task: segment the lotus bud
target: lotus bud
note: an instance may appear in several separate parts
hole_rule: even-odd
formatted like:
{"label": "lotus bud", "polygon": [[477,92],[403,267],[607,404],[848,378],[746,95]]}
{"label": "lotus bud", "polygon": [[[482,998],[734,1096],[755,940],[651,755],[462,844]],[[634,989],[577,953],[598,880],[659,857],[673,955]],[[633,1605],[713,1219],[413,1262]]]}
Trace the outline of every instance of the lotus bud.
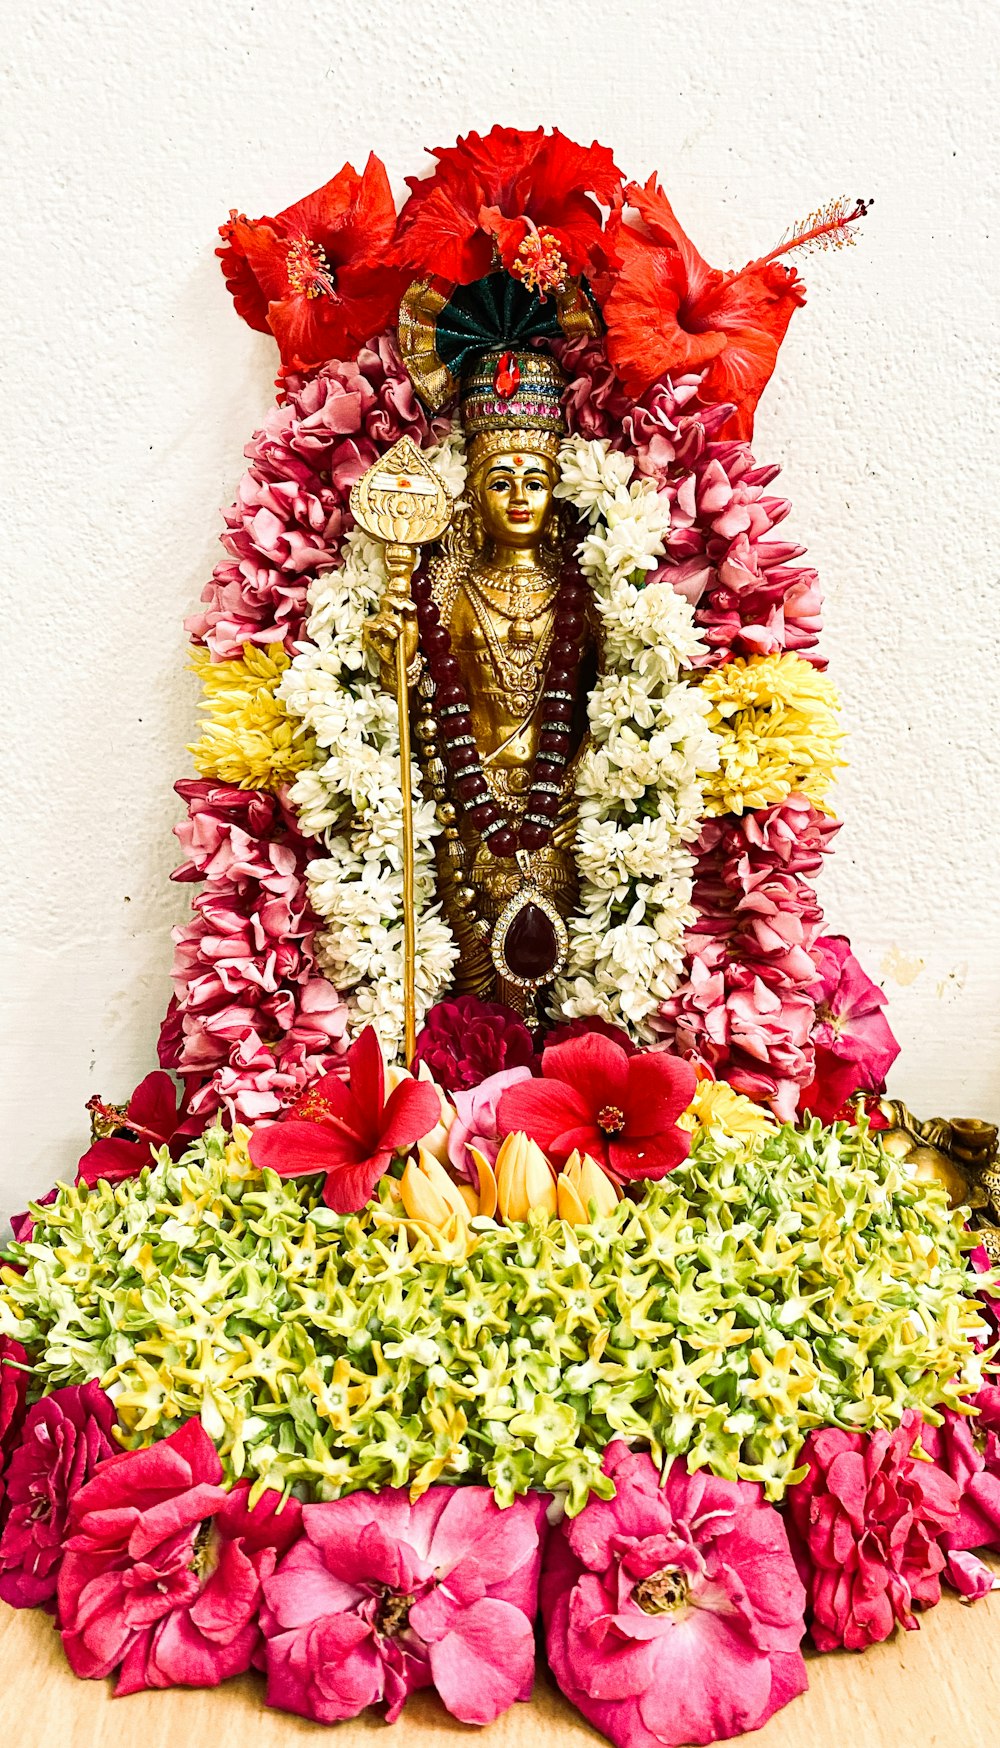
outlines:
{"label": "lotus bud", "polygon": [[469,1145],[468,1150],[472,1157],[478,1173],[479,1184],[478,1203],[478,1213],[483,1216],[494,1217],[497,1211],[498,1205],[497,1182],[493,1166],[481,1151],[473,1145]]}
{"label": "lotus bud", "polygon": [[499,1210],[503,1218],[515,1221],[525,1220],[532,1209],[540,1209],[552,1217],[557,1214],[557,1191],[553,1172],[540,1148],[522,1132],[515,1132],[506,1138],[499,1150],[496,1165],[496,1178]]}
{"label": "lotus bud", "polygon": [[620,1197],[618,1189],[593,1157],[574,1151],[567,1160],[557,1181],[560,1216],[572,1224],[591,1223],[590,1207],[593,1203],[596,1217],[600,1218],[613,1212]]}
{"label": "lotus bud", "polygon": [[453,1212],[457,1214],[464,1220],[467,1216],[467,1206],[461,1194],[459,1187],[422,1142],[418,1148],[419,1168],[431,1186]]}
{"label": "lotus bud", "polygon": [[[444,1093],[434,1080],[426,1063],[421,1062],[418,1067],[416,1079],[431,1086],[438,1097],[441,1115],[438,1122],[423,1139],[423,1144],[443,1165],[447,1159],[447,1143],[448,1133],[457,1113]],[[409,1070],[398,1065],[390,1065],[385,1072],[385,1083],[386,1099],[403,1082],[415,1078]]]}
{"label": "lotus bud", "polygon": [[420,1220],[439,1228],[443,1228],[452,1214],[452,1208],[430,1183],[413,1158],[408,1161],[399,1184],[400,1193],[407,1216],[412,1219]]}

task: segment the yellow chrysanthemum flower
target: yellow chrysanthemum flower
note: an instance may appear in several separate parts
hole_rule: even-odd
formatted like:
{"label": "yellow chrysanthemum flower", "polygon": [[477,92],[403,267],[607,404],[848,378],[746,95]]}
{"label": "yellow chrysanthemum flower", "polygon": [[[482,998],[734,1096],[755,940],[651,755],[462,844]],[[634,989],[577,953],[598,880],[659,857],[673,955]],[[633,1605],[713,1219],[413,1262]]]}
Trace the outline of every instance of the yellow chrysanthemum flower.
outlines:
{"label": "yellow chrysanthemum flower", "polygon": [[207,650],[196,650],[191,662],[202,681],[204,692],[203,734],[189,749],[200,775],[244,788],[277,790],[315,761],[315,739],[300,722],[290,717],[275,692],[291,660],[280,642],[263,649],[247,643],[242,659],[214,662]]}
{"label": "yellow chrysanthemum flower", "polygon": [[768,1111],[734,1089],[726,1082],[699,1081],[691,1104],[678,1120],[678,1125],[692,1132],[700,1129],[713,1130],[726,1136],[743,1139],[777,1133],[779,1128]]}
{"label": "yellow chrysanthemum flower", "polygon": [[704,778],[707,814],[741,813],[781,802],[792,792],[803,793],[821,808],[835,770],[844,764],[836,752],[844,736],[837,724],[838,696],[832,681],[794,653],[737,659],[707,673],[700,684],[712,707],[707,721],[718,739],[720,769]]}

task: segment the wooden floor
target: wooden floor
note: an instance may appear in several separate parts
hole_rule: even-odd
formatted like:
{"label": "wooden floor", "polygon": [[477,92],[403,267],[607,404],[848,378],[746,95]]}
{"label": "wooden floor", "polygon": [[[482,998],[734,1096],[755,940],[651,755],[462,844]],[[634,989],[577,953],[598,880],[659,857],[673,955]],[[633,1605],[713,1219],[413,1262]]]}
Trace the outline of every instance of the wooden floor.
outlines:
{"label": "wooden floor", "polygon": [[[738,1739],[757,1748],[1000,1748],[1000,1591],[970,1608],[949,1597],[925,1618],[920,1633],[903,1634],[859,1657],[844,1653],[809,1658],[810,1691],[780,1712],[762,1732]],[[320,1726],[263,1708],[263,1679],[248,1675],[215,1690],[175,1690],[112,1700],[110,1683],[79,1683],[70,1673],[50,1619],[38,1611],[16,1613],[0,1603],[0,1719],[2,1748],[225,1748],[274,1748],[323,1739]],[[453,1724],[431,1694],[415,1695],[389,1737],[377,1711],[337,1727],[330,1748],[373,1748],[379,1737],[393,1748],[442,1748],[480,1738],[492,1748],[555,1748],[603,1741],[563,1701],[543,1673],[531,1706],[515,1706],[485,1733]]]}

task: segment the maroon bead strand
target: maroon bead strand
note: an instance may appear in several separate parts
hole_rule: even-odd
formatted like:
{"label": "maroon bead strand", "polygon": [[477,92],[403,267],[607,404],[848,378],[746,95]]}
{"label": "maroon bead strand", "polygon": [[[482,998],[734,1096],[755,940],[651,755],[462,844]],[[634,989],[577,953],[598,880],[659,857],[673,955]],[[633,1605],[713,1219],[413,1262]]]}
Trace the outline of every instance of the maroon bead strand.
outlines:
{"label": "maroon bead strand", "polygon": [[570,756],[576,682],[586,621],[586,589],[574,565],[565,568],[556,601],[553,635],[541,707],[542,726],[521,828],[515,831],[491,797],[476,745],[468,696],[452,651],[449,632],[441,621],[428,578],[420,574],[412,583],[421,644],[435,688],[435,706],[453,794],[495,857],[510,858],[520,850],[540,850],[552,834],[560,804],[564,772]]}

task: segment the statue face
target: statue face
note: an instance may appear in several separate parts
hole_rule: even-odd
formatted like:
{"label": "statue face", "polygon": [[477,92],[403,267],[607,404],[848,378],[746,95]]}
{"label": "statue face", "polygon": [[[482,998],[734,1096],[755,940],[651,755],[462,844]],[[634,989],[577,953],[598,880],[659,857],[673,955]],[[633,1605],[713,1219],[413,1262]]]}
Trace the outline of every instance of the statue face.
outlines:
{"label": "statue face", "polygon": [[531,549],[539,544],[550,514],[556,474],[555,464],[541,456],[512,451],[496,453],[480,473],[474,491],[483,526],[488,537],[497,544],[518,549]]}

